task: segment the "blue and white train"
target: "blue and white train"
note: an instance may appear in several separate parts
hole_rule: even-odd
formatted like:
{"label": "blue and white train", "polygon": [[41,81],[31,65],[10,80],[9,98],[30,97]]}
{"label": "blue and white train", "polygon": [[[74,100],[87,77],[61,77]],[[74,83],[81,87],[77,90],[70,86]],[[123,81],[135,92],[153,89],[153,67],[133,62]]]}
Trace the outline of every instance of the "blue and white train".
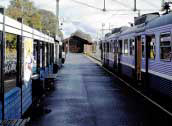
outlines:
{"label": "blue and white train", "polygon": [[102,61],[103,65],[120,74],[120,75],[124,75],[129,78],[144,85],[144,87],[148,89],[152,89],[159,92],[164,95],[172,98],[172,13],[160,16],[158,13],[149,13],[151,14],[146,14],[139,17],[135,18],[135,22],[134,26],[128,27],[122,27],[114,29],[112,34],[110,36],[106,36],[102,43]]}

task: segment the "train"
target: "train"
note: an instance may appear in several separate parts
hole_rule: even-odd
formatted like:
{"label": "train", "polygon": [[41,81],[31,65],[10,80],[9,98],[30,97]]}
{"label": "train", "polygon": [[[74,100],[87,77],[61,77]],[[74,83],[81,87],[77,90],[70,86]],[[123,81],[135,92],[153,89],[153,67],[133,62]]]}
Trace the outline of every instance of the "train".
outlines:
{"label": "train", "polygon": [[132,26],[128,27],[123,26],[123,27],[114,28],[111,34],[107,34],[101,42],[101,61],[104,66],[108,68],[112,71],[132,81],[132,85],[139,86],[145,90],[151,90],[168,97],[172,99],[172,13],[165,14],[161,15],[158,13],[148,13],[150,14],[145,14],[141,16],[134,19],[134,23]]}
{"label": "train", "polygon": [[35,105],[35,106],[39,104],[42,100],[43,95],[45,94],[46,88],[50,88],[48,84],[49,84],[49,79],[55,78],[59,68],[60,68],[65,61],[65,54],[64,49],[65,47],[61,41],[61,39],[58,35],[53,37],[24,24],[22,18],[19,18],[16,20],[4,15],[4,10],[2,7],[0,10],[0,58],[1,56],[0,65],[0,120],[4,120],[19,119],[23,117],[28,112],[31,107]]}

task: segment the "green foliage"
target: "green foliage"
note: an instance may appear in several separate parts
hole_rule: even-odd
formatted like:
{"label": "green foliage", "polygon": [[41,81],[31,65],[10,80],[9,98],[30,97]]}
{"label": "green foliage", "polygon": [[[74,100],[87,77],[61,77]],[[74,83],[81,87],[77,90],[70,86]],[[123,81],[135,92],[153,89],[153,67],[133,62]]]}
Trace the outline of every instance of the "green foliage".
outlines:
{"label": "green foliage", "polygon": [[11,34],[7,33],[6,36],[6,45],[7,47],[12,49],[16,49],[17,44],[15,43],[17,43],[17,39],[16,35]]}
{"label": "green foliage", "polygon": [[[42,30],[44,33],[53,35],[54,36],[56,35],[57,21],[56,17],[52,12],[42,9],[37,9],[34,4],[31,0],[11,0],[10,3],[10,4],[6,10],[6,15],[13,18],[14,19],[21,18],[22,16],[24,24],[31,26],[36,29],[38,30]],[[13,39],[12,37],[8,35],[7,38],[11,40]],[[62,33],[58,33],[61,35],[62,35]]]}
{"label": "green foliage", "polygon": [[22,17],[24,22],[24,24],[31,26],[34,26],[32,27],[39,30],[42,29],[41,18],[41,16],[36,8],[33,3],[34,2],[32,2],[29,0],[11,0],[10,3],[10,4],[7,9],[6,12],[7,15],[15,19]]}
{"label": "green foliage", "polygon": [[40,16],[41,15],[42,29],[42,30],[48,34],[49,34],[49,31],[51,35],[55,35],[56,34],[57,20],[55,15],[51,12],[46,10],[40,9],[39,12]]}

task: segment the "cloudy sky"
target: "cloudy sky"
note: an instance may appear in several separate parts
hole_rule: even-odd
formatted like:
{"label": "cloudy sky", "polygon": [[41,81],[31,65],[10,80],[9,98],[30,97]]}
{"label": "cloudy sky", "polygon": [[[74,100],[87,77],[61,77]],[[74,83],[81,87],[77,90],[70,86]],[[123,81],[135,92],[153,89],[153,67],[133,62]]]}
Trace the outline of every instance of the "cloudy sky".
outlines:
{"label": "cloudy sky", "polygon": [[[105,28],[104,33],[108,32],[108,28],[116,27],[124,25],[129,25],[129,22],[133,22],[133,17],[138,15],[138,13],[132,11],[134,4],[133,0],[106,0],[106,12],[102,11],[104,4],[103,5],[104,0],[60,0],[60,21],[63,22],[63,26],[60,27],[64,30],[63,31],[65,37],[71,36],[69,35],[77,30],[81,30],[84,32],[88,33],[94,38],[100,38],[102,35],[102,24],[104,24],[103,28],[104,30]],[[141,9],[141,14],[151,12],[158,11],[161,7],[162,0],[137,0],[137,9]],[[35,4],[37,7],[52,11],[55,14],[56,0],[32,0]],[[9,0],[0,0],[0,5],[6,6],[9,4]]]}

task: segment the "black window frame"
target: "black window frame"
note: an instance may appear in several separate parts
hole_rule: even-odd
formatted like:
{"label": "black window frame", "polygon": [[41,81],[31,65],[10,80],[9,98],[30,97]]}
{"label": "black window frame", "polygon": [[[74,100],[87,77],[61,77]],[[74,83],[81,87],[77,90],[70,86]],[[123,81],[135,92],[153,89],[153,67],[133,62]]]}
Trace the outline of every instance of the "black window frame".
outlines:
{"label": "black window frame", "polygon": [[[161,61],[165,61],[169,62],[172,61],[172,41],[171,32],[169,31],[167,32],[162,32],[160,35],[159,48],[159,57]],[[162,59],[161,55],[162,57],[161,52],[162,52],[161,48],[170,48],[169,56],[169,60],[168,58],[166,59]],[[161,36],[163,35],[167,35],[168,34],[170,39],[169,43],[170,41],[169,45],[161,45],[162,42],[166,43],[165,42],[167,41],[161,41],[162,40]]]}
{"label": "black window frame", "polygon": [[[129,49],[130,47],[129,54],[130,56],[134,56],[135,54],[135,39],[134,38],[130,38],[129,43]],[[133,44],[134,42],[134,46]],[[131,41],[132,40],[134,41]]]}
{"label": "black window frame", "polygon": [[[149,51],[148,58],[151,60],[155,60],[157,55],[156,54],[157,47],[156,36],[157,35],[153,34],[147,36],[151,37],[151,41],[148,43],[148,47]],[[155,58],[151,57],[151,49],[154,49],[153,50],[154,54],[153,52],[154,57]],[[154,38],[154,41],[153,48],[151,48],[151,43],[153,40]]]}
{"label": "black window frame", "polygon": [[[17,38],[18,36],[14,34],[9,33],[5,33],[5,37],[7,37],[7,34],[9,34],[15,37],[16,39],[16,44],[15,42],[16,46],[15,44],[16,48],[15,46],[16,53],[16,57],[15,59],[16,61],[10,61],[12,60],[8,61],[7,60],[7,49],[8,45],[10,47],[12,46],[6,43],[8,42],[7,39],[5,40],[4,51],[5,52],[4,55],[4,74],[3,72],[4,76],[3,81],[5,82],[3,82],[4,84],[4,90],[6,90],[6,85],[10,83],[12,83],[15,83],[13,84],[12,84],[13,85],[17,86],[19,82],[18,78],[19,74],[18,72],[20,68],[19,67],[19,55],[20,51],[19,47],[20,49],[18,38]],[[12,70],[12,67],[14,67],[15,65],[15,69],[16,70]],[[6,72],[7,67],[9,70],[11,67],[11,70],[7,71]],[[14,87],[12,86],[11,85],[11,84],[10,84],[10,88],[11,87]],[[11,79],[13,80],[15,80],[11,82]],[[7,62],[8,62],[10,63],[8,64]],[[14,66],[14,62],[15,62],[15,64]],[[12,74],[13,76],[13,77],[11,76]],[[10,81],[8,81],[9,79]],[[8,90],[10,90],[9,88]],[[11,63],[13,64],[10,64]]]}
{"label": "black window frame", "polygon": [[[126,57],[127,56],[129,55],[129,46],[128,39],[124,39],[123,42],[124,40],[123,53]],[[125,46],[127,42],[127,52],[125,52],[126,47]]]}

